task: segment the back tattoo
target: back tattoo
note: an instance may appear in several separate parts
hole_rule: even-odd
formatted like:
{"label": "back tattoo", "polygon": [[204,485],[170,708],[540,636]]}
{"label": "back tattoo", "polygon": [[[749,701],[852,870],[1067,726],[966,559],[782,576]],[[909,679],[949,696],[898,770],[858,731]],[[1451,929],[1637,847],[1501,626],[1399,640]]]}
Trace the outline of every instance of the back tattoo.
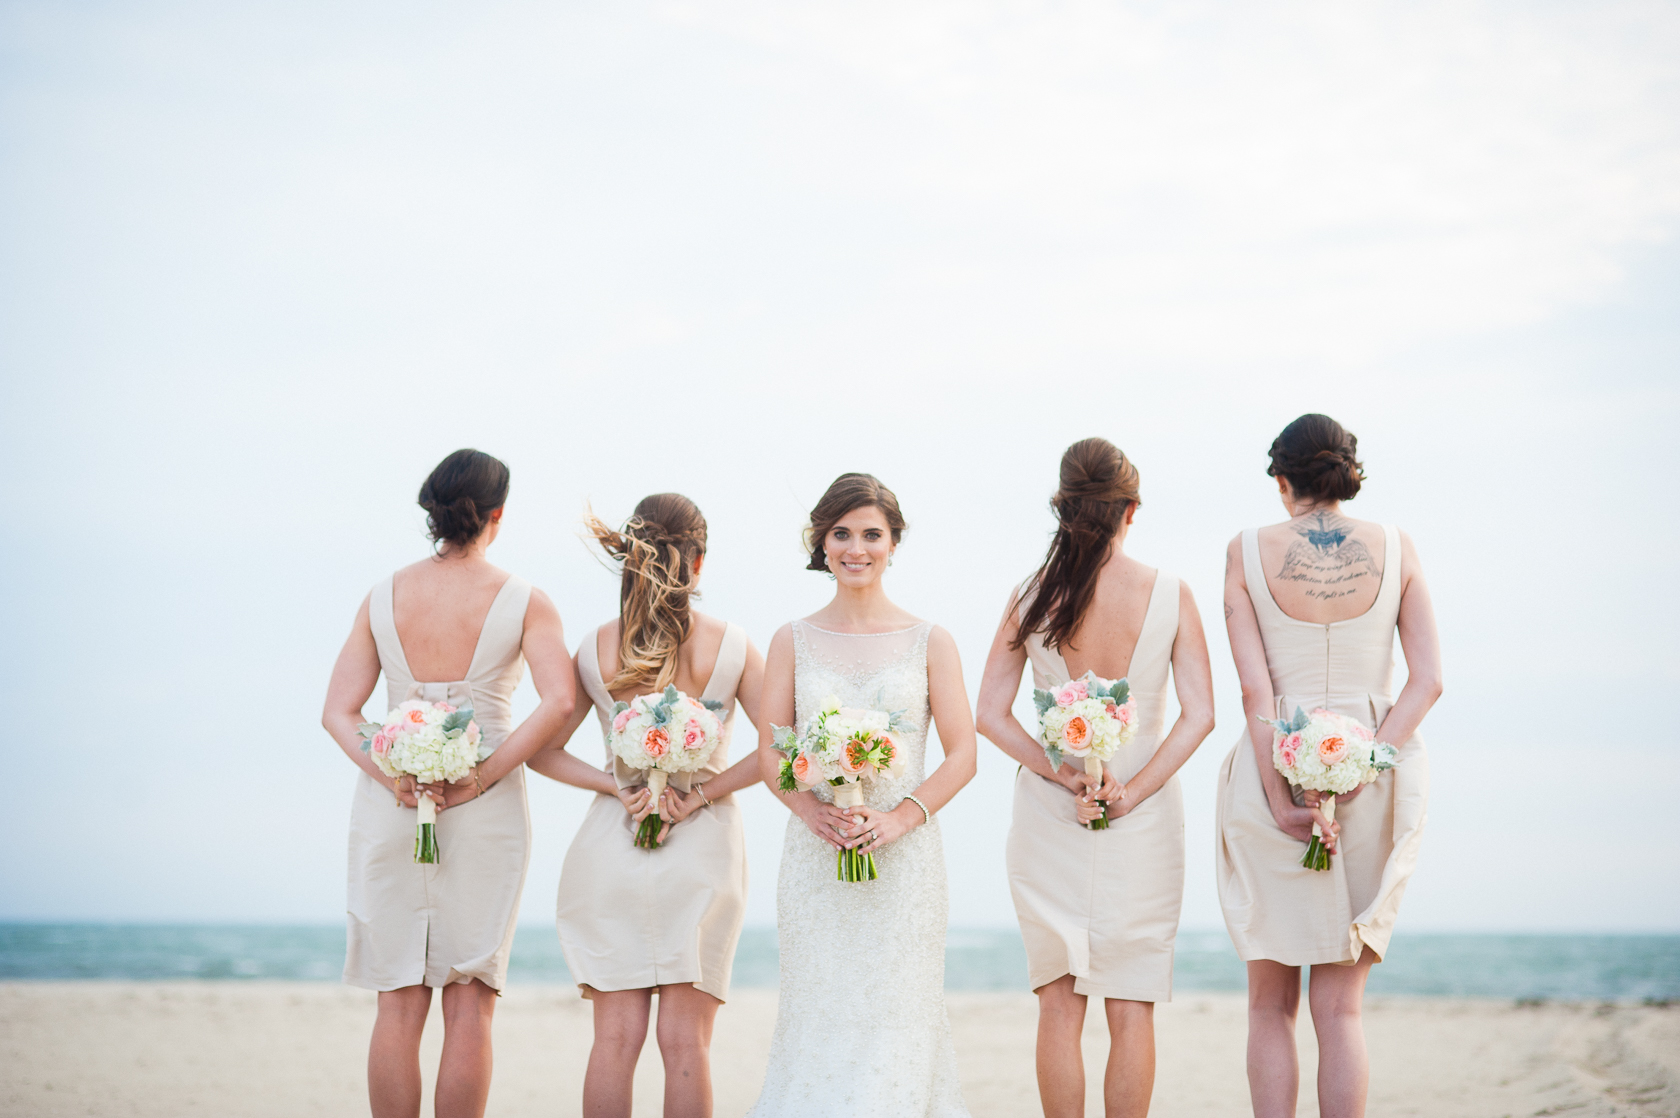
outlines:
{"label": "back tattoo", "polygon": [[1277,576],[1277,580],[1301,583],[1307,599],[1332,600],[1358,593],[1365,585],[1358,581],[1368,576],[1381,581],[1381,571],[1365,544],[1352,537],[1353,521],[1339,515],[1318,513],[1291,526],[1300,537],[1289,545]]}

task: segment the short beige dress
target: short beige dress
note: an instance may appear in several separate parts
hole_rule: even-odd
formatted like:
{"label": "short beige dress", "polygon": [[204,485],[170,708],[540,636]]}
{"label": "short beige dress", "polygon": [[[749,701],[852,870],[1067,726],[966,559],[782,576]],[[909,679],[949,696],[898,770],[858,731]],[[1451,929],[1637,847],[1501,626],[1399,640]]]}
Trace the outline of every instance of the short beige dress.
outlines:
{"label": "short beige dress", "polygon": [[[434,988],[478,979],[499,992],[503,987],[531,845],[523,765],[502,778],[482,796],[440,812],[435,826],[441,860],[432,866],[413,862],[417,810],[398,805],[390,791],[362,772],[353,799],[349,839],[347,984],[382,991],[423,984]],[[523,675],[522,636],[531,585],[518,577],[507,578],[484,620],[465,680],[423,683],[412,678],[393,620],[391,578],[384,579],[370,594],[370,623],[387,686],[388,709],[412,699],[470,707],[488,745],[498,748],[514,727],[510,701]]]}
{"label": "short beige dress", "polygon": [[[1396,744],[1399,761],[1352,801],[1336,805],[1341,847],[1326,871],[1313,871],[1300,864],[1306,845],[1277,828],[1266,797],[1247,727],[1222,765],[1218,790],[1217,879],[1224,919],[1242,960],[1271,960],[1293,966],[1355,963],[1367,944],[1380,960],[1386,953],[1403,893],[1415,867],[1427,814],[1428,759],[1420,736]],[[1279,719],[1322,706],[1376,729],[1392,708],[1393,649],[1401,597],[1401,550],[1398,528],[1386,525],[1383,576],[1375,603],[1360,617],[1324,624],[1301,621],[1285,614],[1272,597],[1260,561],[1256,529],[1244,531],[1241,544],[1248,591],[1259,621]]]}
{"label": "short beige dress", "polygon": [[[747,870],[741,814],[731,794],[719,797],[672,828],[664,844],[652,851],[634,846],[635,825],[618,797],[600,794],[592,804],[564,859],[557,900],[557,932],[568,968],[587,999],[594,991],[615,991],[689,982],[722,1002],[726,997],[745,910]],[[727,769],[737,690],[746,662],[747,641],[744,629],[729,623],[712,673],[700,697],[726,704],[721,743],[702,771],[670,775],[669,787],[685,793]],[[602,726],[606,771],[612,772],[620,789],[643,783],[638,771],[625,767],[605,744],[614,705],[598,666],[596,632],[589,633],[579,647],[579,672]]]}
{"label": "short beige dress", "polygon": [[[1150,1002],[1171,1001],[1174,948],[1182,904],[1184,873],[1184,818],[1182,794],[1176,773],[1153,795],[1105,830],[1091,831],[1076,821],[1073,796],[1066,788],[1023,767],[1017,773],[1006,859],[1011,891],[1028,956],[1031,989],[1035,990],[1069,973],[1075,977],[1075,992],[1089,996]],[[1138,725],[1134,740],[1105,765],[1121,781],[1130,780],[1154,756],[1163,736],[1172,653],[1179,625],[1179,579],[1158,571],[1126,679],[1137,704]],[[1068,681],[1070,673],[1062,656],[1035,633],[1025,641],[1036,688],[1050,690]]]}

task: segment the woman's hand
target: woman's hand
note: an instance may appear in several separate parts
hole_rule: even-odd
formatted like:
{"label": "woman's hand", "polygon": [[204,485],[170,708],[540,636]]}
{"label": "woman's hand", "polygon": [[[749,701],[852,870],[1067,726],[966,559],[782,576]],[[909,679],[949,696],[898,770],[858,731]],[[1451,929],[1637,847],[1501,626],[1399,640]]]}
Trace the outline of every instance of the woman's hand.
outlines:
{"label": "woman's hand", "polygon": [[481,795],[481,783],[476,767],[454,782],[429,784],[422,786],[427,794],[437,802],[439,811],[471,801]]}
{"label": "woman's hand", "polygon": [[[1303,796],[1306,806],[1313,808],[1320,808],[1324,795],[1317,790],[1303,790]],[[1367,786],[1361,783],[1348,792],[1336,794],[1338,804],[1348,803],[1358,795]]]}
{"label": "woman's hand", "polygon": [[1318,824],[1326,849],[1333,854],[1337,852],[1337,840],[1339,825],[1327,819],[1318,807],[1296,807],[1292,803],[1281,809],[1273,808],[1274,820],[1281,830],[1300,841],[1310,841],[1313,824]]}
{"label": "woman's hand", "polygon": [[655,808],[650,791],[644,784],[625,788],[618,788],[616,794],[634,823],[639,824]]}
{"label": "woman's hand", "polygon": [[1104,801],[1094,796],[1082,795],[1076,798],[1076,819],[1082,825],[1087,825],[1104,815],[1107,805]]}
{"label": "woman's hand", "polygon": [[846,814],[832,804],[818,799],[813,795],[803,794],[792,799],[790,806],[813,834],[836,849],[841,849],[844,843],[844,837],[852,822]]}
{"label": "woman's hand", "polygon": [[[390,786],[395,796],[403,806],[417,809],[421,786],[417,785],[413,777],[408,775],[403,775],[396,778]],[[441,797],[435,794],[431,796],[436,802],[442,803]]]}
{"label": "woman's hand", "polygon": [[922,810],[906,800],[892,811],[882,811],[864,806],[847,809],[846,814],[850,817],[851,825],[847,831],[845,845],[856,849],[860,854],[873,854],[924,823]]}
{"label": "woman's hand", "polygon": [[1065,762],[1053,772],[1052,779],[1077,796],[1085,797],[1091,789],[1098,786],[1096,781],[1087,774],[1082,767],[1077,769]]}

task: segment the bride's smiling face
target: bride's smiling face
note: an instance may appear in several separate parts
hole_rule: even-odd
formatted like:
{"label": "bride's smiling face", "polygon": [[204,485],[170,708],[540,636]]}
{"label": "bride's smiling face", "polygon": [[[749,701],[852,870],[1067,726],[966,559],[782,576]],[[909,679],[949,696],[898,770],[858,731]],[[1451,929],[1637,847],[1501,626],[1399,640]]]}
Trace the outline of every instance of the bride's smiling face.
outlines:
{"label": "bride's smiling face", "polygon": [[824,539],[825,558],[829,568],[839,583],[855,588],[863,588],[879,580],[888,564],[894,547],[888,522],[882,511],[874,506],[864,506],[847,513],[829,530]]}

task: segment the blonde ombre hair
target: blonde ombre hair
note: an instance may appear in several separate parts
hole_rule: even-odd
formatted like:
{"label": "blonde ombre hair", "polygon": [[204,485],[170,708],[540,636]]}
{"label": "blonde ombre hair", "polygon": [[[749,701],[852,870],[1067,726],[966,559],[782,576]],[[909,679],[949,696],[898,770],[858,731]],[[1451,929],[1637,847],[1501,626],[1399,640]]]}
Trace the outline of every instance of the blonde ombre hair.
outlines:
{"label": "blonde ombre hair", "polygon": [[586,508],[585,527],[613,561],[621,564],[619,659],[617,673],[605,683],[609,690],[646,686],[660,691],[674,680],[677,669],[677,653],[694,628],[689,600],[698,597],[696,564],[706,551],[707,523],[694,502],[678,493],[660,493],[643,498],[620,530],[615,530]]}

